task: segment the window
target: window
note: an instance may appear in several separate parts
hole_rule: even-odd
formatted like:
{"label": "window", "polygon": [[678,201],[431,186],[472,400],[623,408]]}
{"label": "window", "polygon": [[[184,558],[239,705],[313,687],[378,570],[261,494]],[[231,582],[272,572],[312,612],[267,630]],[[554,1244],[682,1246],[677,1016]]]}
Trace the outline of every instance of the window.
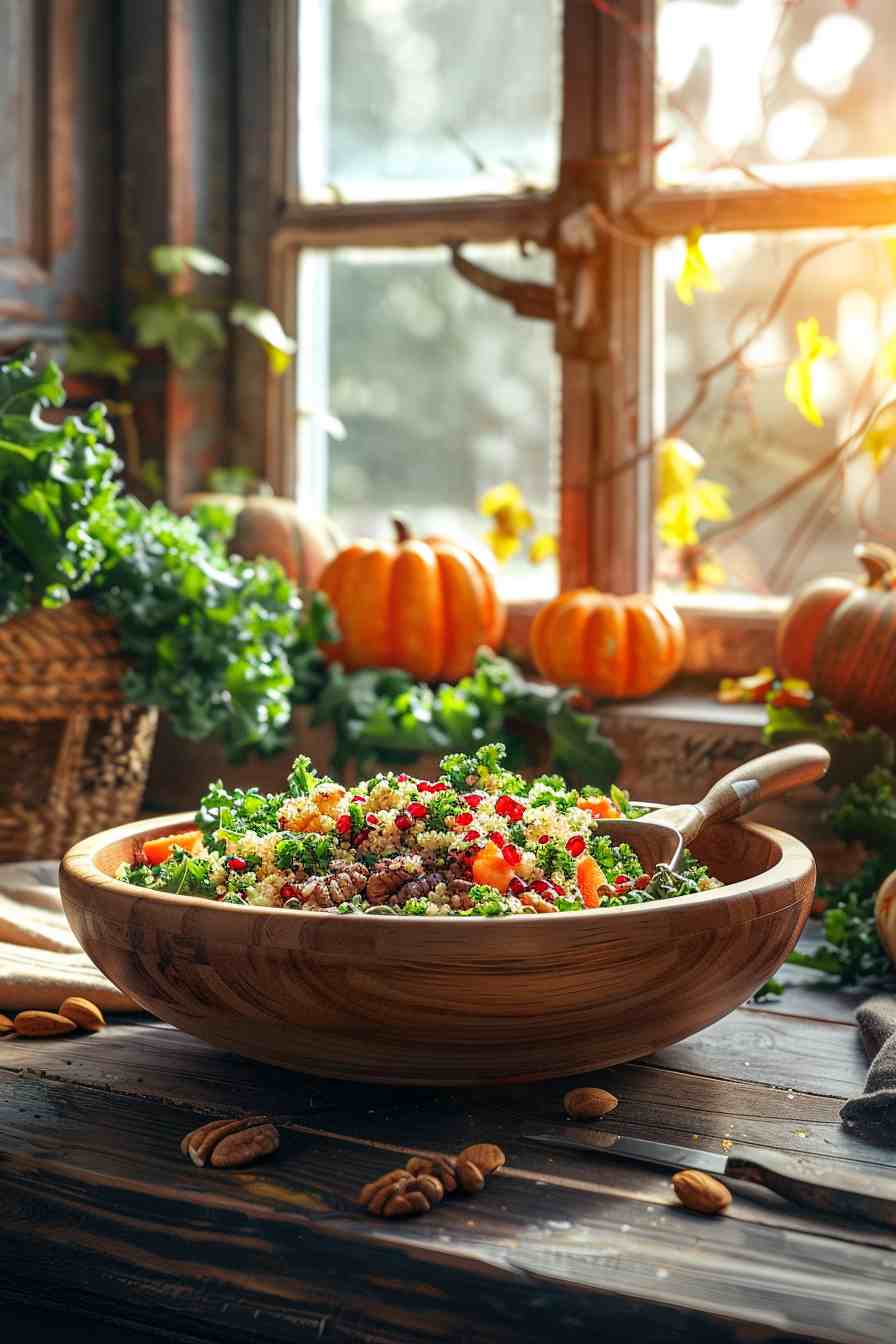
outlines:
{"label": "window", "polygon": [[[896,275],[881,230],[896,219],[889,60],[896,24],[885,0],[497,0],[283,0],[298,73],[286,81],[288,184],[274,242],[278,280],[297,296],[301,356],[285,424],[298,426],[279,482],[350,529],[386,535],[390,513],[403,510],[421,530],[482,536],[476,501],[489,485],[515,479],[538,512],[538,528],[559,533],[559,568],[536,570],[521,554],[503,572],[508,597],[543,598],[557,586],[593,583],[621,592],[657,584],[699,624],[700,610],[735,615],[705,658],[735,667],[747,611],[767,649],[776,601],[812,573],[851,569],[850,548],[861,533],[875,536],[896,495],[885,444],[877,461],[850,438],[887,395],[876,354],[896,328]],[[733,519],[702,519],[696,545],[657,541],[656,449],[669,428],[704,458],[701,475],[727,489]],[[813,426],[784,393],[787,368],[798,353],[796,324],[811,318],[840,351],[811,361],[811,392],[825,425]],[[719,285],[685,305],[676,292],[688,239]]]}

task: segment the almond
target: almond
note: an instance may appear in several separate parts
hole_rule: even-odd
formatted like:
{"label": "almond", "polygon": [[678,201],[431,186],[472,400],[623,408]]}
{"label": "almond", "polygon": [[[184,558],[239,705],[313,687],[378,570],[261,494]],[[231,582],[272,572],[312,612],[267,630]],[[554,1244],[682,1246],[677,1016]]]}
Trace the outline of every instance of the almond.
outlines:
{"label": "almond", "polygon": [[106,1025],[102,1012],[98,1007],[86,998],[76,996],[67,998],[59,1008],[59,1014],[67,1018],[86,1030],[97,1031]]}
{"label": "almond", "polygon": [[506,1158],[503,1152],[497,1145],[490,1143],[481,1143],[468,1146],[458,1155],[458,1162],[465,1161],[473,1164],[478,1167],[483,1176],[488,1176],[500,1170],[506,1164]]}
{"label": "almond", "polygon": [[62,1015],[45,1011],[29,1010],[18,1013],[14,1020],[14,1028],[19,1035],[33,1037],[47,1037],[68,1034],[76,1030],[76,1024]]}
{"label": "almond", "polygon": [[485,1187],[485,1176],[477,1164],[462,1156],[457,1161],[456,1170],[458,1182],[465,1193],[470,1194],[477,1193]]}
{"label": "almond", "polygon": [[0,1035],[10,1034],[16,1030],[12,1019],[3,1014],[0,1014]]}
{"label": "almond", "polygon": [[672,1179],[673,1188],[680,1202],[690,1210],[709,1215],[718,1214],[731,1203],[732,1196],[727,1187],[707,1173],[690,1169],[686,1169],[675,1174]]}
{"label": "almond", "polygon": [[564,1097],[564,1107],[568,1116],[573,1119],[582,1120],[597,1119],[613,1111],[618,1106],[618,1098],[609,1092],[598,1088],[582,1087],[567,1092]]}

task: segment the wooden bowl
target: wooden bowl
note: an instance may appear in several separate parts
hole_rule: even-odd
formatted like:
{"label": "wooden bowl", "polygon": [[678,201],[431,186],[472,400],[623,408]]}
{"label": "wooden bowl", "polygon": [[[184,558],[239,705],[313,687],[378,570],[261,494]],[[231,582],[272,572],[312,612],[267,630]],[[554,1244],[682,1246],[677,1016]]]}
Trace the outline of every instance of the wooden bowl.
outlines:
{"label": "wooden bowl", "polygon": [[191,813],[106,830],[72,847],[61,864],[61,896],[70,925],[85,951],[111,980],[152,1014],[215,1046],[270,1063],[325,1076],[397,1084],[460,1085],[565,1076],[630,1060],[691,1035],[739,1006],[774,972],[797,941],[811,906],[816,871],[808,848],[784,833],[754,824],[728,823],[709,828],[693,849],[727,885],[708,893],[612,910],[503,919],[391,918],[236,907],[193,897],[156,894],[112,879],[118,864],[133,857],[134,842],[192,828]]}

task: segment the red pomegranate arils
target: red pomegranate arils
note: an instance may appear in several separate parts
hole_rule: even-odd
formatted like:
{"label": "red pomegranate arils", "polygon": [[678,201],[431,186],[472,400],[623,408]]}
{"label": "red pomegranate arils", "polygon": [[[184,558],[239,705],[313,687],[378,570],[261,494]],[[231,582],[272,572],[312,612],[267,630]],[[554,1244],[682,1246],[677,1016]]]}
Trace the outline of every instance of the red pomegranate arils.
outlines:
{"label": "red pomegranate arils", "polygon": [[573,835],[567,840],[565,848],[574,858],[580,856],[585,850],[587,846],[584,838],[580,835]]}

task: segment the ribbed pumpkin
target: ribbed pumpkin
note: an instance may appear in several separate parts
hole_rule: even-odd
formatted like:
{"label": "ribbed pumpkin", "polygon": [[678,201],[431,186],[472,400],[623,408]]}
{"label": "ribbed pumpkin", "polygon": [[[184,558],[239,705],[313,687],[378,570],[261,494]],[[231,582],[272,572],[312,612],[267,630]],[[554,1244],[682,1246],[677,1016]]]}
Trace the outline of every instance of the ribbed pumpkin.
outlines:
{"label": "ribbed pumpkin", "polygon": [[816,692],[830,700],[834,707],[859,725],[874,724],[884,728],[896,728],[896,552],[879,545],[858,546],[854,552],[866,571],[866,584],[859,585],[834,608],[821,630],[815,645],[809,678]]}
{"label": "ribbed pumpkin", "polygon": [[290,579],[300,587],[316,587],[326,565],[338,554],[344,539],[334,524],[324,516],[307,516],[293,500],[269,495],[238,496],[209,493],[197,493],[184,498],[184,508],[191,509],[200,503],[224,504],[235,513],[234,532],[230,547],[234,553],[248,559],[264,556],[278,561]]}
{"label": "ribbed pumpkin", "polygon": [[875,900],[875,914],[878,933],[882,944],[891,961],[896,967],[896,871],[882,883]]}
{"label": "ribbed pumpkin", "polygon": [[325,569],[318,584],[335,609],[342,637],[339,643],[325,648],[328,657],[350,669],[365,667],[399,667],[423,681],[455,680],[471,671],[479,645],[497,648],[503,635],[506,615],[497,595],[492,573],[480,557],[461,546],[441,538],[414,539],[405,523],[395,520],[396,542],[390,545],[363,540],[346,547]]}
{"label": "ribbed pumpkin", "polygon": [[683,623],[672,605],[643,593],[619,597],[587,587],[562,593],[539,612],[531,628],[530,648],[538,670],[546,678],[560,685],[577,685],[597,696],[621,699],[647,695],[665,685],[679,670],[683,662],[685,638]]}

